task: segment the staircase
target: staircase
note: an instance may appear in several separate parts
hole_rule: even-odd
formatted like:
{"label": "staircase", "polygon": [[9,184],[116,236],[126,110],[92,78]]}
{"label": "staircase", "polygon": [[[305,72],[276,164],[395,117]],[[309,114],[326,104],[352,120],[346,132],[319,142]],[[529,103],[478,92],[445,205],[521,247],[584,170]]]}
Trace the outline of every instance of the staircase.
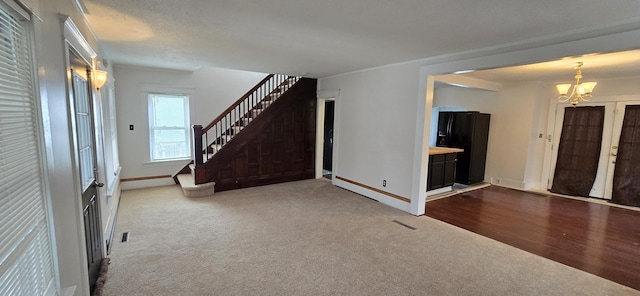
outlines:
{"label": "staircase", "polygon": [[[216,176],[220,176],[219,169],[238,158],[234,153],[246,148],[248,139],[256,138],[256,130],[265,130],[269,134],[268,124],[282,112],[286,112],[287,106],[293,104],[302,99],[308,101],[313,97],[313,110],[315,106],[315,80],[292,76],[271,74],[266,77],[205,127],[198,125],[193,125],[194,141],[194,159],[174,175],[174,180],[181,185],[186,196],[205,196],[212,195],[214,191],[230,189],[237,186],[229,186],[229,172],[225,176],[225,185],[220,188],[216,188]],[[236,176],[235,183],[239,183],[242,173],[232,172],[232,178]],[[243,141],[235,141],[236,137],[244,134],[252,134],[245,136]],[[302,88],[297,86],[302,79],[308,87]],[[309,89],[313,84],[313,93]],[[272,106],[280,106],[273,110]],[[272,114],[267,116],[260,116],[263,114]],[[243,156],[250,153],[244,151]],[[238,184],[237,188],[244,187]],[[251,133],[246,131],[254,129]],[[315,121],[315,109],[313,115]]]}

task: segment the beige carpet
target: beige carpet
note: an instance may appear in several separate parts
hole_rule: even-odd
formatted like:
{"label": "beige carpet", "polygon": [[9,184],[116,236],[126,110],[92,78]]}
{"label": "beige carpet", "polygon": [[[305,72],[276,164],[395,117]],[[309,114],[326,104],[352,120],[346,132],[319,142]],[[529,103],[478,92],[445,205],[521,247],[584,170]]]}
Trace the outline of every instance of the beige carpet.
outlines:
{"label": "beige carpet", "polygon": [[[331,185],[328,180],[318,179],[223,192],[205,199],[190,199],[183,197],[179,186],[123,191],[116,231],[118,236],[125,231],[130,231],[129,243],[114,242],[104,295],[112,296],[119,295],[640,295],[638,291],[534,255],[427,217],[416,217]],[[416,228],[412,230],[392,221],[396,220]]]}

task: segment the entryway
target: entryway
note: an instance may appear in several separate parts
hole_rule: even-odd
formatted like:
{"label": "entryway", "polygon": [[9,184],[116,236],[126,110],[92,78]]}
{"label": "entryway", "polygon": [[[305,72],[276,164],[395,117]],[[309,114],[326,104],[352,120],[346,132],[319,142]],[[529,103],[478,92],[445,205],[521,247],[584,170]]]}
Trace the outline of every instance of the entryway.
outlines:
{"label": "entryway", "polygon": [[316,114],[317,118],[316,123],[316,160],[315,164],[316,168],[315,178],[324,178],[332,180],[334,173],[337,169],[337,163],[334,163],[334,159],[337,159],[336,150],[337,145],[336,141],[338,132],[335,128],[338,124],[336,101],[339,94],[339,90],[330,90],[326,91],[319,91],[317,97],[317,110]]}
{"label": "entryway", "polygon": [[334,114],[335,106],[335,101],[325,101],[324,127],[323,155],[323,177],[326,178],[331,179],[332,175],[332,167],[333,145]]}
{"label": "entryway", "polygon": [[[618,198],[634,200],[630,195],[636,196],[633,186],[629,189],[629,182],[619,182],[614,184],[614,179],[639,179],[640,169],[630,173],[619,170],[616,175],[616,167],[629,166],[632,156],[622,159],[618,157],[621,142],[633,142],[633,133],[640,133],[634,122],[639,120],[635,113],[625,116],[628,110],[632,110],[640,105],[640,101],[632,100],[630,101],[617,101],[581,103],[575,107],[565,104],[557,104],[556,109],[554,131],[548,189],[553,192],[571,195],[600,198],[612,200],[615,185],[626,187],[626,190],[618,191]],[[630,126],[631,131],[621,140],[623,125]],[[633,148],[627,145],[628,154],[633,154]],[[587,189],[575,189],[586,185]],[[590,168],[594,168],[591,173],[586,173]],[[594,141],[601,144],[593,146]],[[574,177],[579,173],[581,177]],[[591,185],[580,184],[580,182]]]}

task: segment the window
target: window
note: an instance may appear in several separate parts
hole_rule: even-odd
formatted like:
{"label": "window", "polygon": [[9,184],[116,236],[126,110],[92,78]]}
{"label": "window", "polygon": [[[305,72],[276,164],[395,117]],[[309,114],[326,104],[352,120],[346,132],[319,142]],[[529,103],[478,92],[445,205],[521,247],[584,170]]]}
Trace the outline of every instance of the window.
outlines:
{"label": "window", "polygon": [[189,96],[178,94],[166,94],[148,93],[149,120],[150,144],[150,161],[160,161],[190,158],[191,154],[190,144],[189,111]]}
{"label": "window", "polygon": [[2,222],[0,226],[0,295],[57,295],[57,287],[50,226],[48,215],[45,181],[43,177],[40,135],[39,106],[34,88],[30,41],[32,28],[27,11],[17,11],[21,7],[10,1],[0,1],[0,75],[2,81],[0,89],[0,215]]}
{"label": "window", "polygon": [[105,84],[99,91],[102,104],[104,146],[105,170],[105,181],[107,189],[107,198],[113,195],[117,186],[120,168],[118,148],[117,131],[115,96],[114,95],[113,86],[109,84]]}

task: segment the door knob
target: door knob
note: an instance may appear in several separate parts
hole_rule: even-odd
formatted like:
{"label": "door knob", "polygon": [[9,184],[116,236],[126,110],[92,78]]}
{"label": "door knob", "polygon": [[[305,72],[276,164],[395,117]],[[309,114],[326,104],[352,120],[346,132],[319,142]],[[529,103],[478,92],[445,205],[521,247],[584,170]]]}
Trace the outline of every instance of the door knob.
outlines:
{"label": "door knob", "polygon": [[100,183],[95,180],[94,180],[91,186],[96,187],[103,187],[104,185],[104,183]]}

